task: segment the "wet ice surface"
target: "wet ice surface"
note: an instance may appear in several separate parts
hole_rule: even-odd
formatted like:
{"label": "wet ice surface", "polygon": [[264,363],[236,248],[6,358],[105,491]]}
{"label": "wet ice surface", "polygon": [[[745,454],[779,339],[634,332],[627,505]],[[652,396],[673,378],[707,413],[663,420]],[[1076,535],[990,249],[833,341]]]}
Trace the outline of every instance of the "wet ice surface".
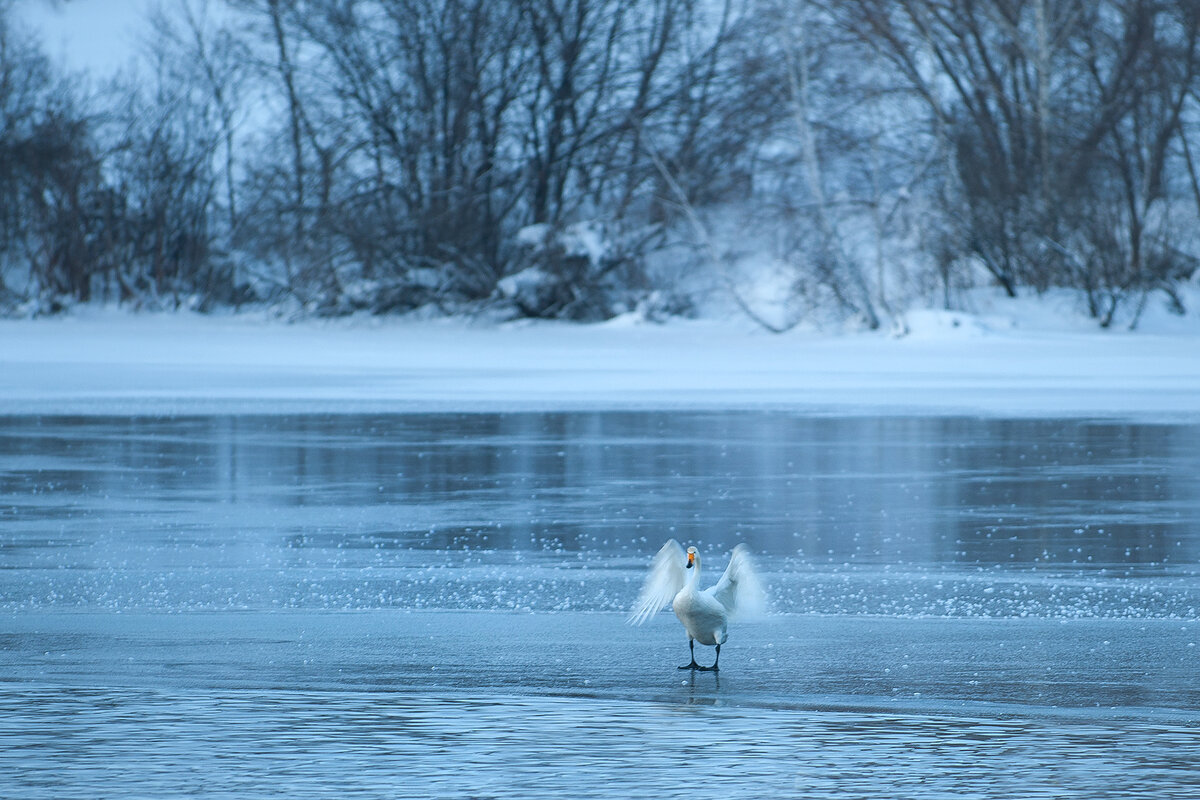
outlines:
{"label": "wet ice surface", "polygon": [[[782,414],[582,414],[6,419],[0,425],[0,761],[5,797],[179,796],[546,797],[572,796],[1186,797],[1200,763],[1200,624],[1200,427],[1078,421],[808,418]],[[668,611],[638,629],[622,623],[649,557],[667,535],[702,548],[709,583],[735,541],[749,542],[773,594],[776,613],[763,622],[733,628],[719,676],[675,671],[687,658],[686,639]]]}
{"label": "wet ice surface", "polygon": [[208,795],[561,797],[566,796],[937,796],[954,792],[983,797],[1090,796],[1186,796],[1200,762],[1193,625],[1155,621],[927,620],[789,615],[735,631],[718,675],[678,672],[671,667],[687,657],[673,622],[632,630],[616,614],[468,612],[324,612],[302,611],[127,615],[63,613],[11,622],[3,657],[4,673],[16,677],[0,691],[0,714],[10,728],[0,765],[18,796]]}

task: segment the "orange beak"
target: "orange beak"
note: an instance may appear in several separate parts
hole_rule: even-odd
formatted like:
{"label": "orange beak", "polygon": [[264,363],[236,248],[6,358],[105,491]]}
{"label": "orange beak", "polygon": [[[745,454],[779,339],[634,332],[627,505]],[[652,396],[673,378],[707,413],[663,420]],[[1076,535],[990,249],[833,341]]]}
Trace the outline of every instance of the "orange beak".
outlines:
{"label": "orange beak", "polygon": [[693,553],[687,553],[687,568],[691,568],[694,566],[694,562],[695,554]]}

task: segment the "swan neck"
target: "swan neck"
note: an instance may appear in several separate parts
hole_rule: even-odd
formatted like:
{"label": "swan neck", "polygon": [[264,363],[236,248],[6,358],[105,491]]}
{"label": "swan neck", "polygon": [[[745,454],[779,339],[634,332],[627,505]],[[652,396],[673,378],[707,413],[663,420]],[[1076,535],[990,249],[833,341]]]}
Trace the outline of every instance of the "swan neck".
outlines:
{"label": "swan neck", "polygon": [[688,574],[686,584],[687,588],[694,590],[699,581],[700,565],[700,561],[699,557],[696,557],[692,568],[688,570]]}

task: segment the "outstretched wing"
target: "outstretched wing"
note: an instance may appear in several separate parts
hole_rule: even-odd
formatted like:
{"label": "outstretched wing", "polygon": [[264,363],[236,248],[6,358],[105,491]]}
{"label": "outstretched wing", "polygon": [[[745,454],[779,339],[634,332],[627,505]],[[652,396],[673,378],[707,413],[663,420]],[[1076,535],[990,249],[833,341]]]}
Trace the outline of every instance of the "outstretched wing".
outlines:
{"label": "outstretched wing", "polygon": [[627,621],[631,624],[641,624],[673,600],[685,583],[685,565],[687,558],[681,546],[673,539],[669,539],[654,557],[640,595]]}
{"label": "outstretched wing", "polygon": [[749,549],[743,544],[739,544],[732,551],[729,564],[718,583],[709,590],[714,598],[722,604],[731,616],[744,619],[760,616],[766,609],[766,593],[755,571]]}

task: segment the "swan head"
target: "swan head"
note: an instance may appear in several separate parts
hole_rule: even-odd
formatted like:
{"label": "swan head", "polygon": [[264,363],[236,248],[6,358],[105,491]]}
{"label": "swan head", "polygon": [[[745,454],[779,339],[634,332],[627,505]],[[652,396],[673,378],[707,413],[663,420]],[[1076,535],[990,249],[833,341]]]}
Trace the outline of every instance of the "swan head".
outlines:
{"label": "swan head", "polygon": [[698,562],[698,557],[697,550],[693,545],[687,549],[687,561],[686,568],[693,568]]}

